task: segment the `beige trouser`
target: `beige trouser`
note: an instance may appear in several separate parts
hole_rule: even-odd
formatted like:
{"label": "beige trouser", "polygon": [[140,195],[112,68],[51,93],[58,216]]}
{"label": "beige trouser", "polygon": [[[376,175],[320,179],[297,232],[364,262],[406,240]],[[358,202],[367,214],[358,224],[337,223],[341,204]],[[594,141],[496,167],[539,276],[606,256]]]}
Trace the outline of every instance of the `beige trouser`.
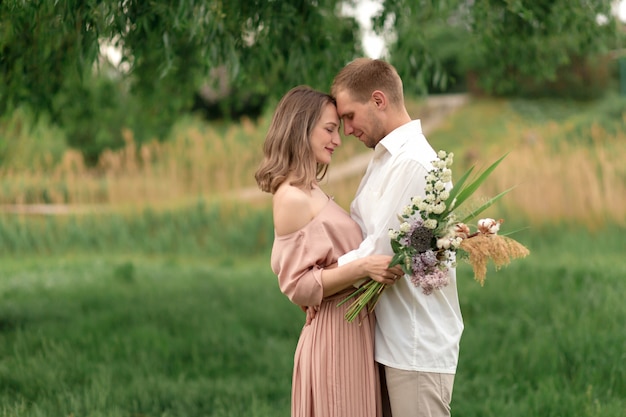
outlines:
{"label": "beige trouser", "polygon": [[380,365],[383,400],[383,417],[450,417],[450,405],[454,380],[454,374],[446,374],[412,371],[407,371]]}

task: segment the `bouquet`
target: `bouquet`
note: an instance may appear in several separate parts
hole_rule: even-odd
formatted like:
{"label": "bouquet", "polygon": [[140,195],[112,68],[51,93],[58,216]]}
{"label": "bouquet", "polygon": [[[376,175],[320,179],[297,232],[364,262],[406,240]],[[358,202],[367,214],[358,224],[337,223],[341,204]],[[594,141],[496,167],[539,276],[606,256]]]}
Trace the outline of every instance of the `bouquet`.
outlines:
{"label": "bouquet", "polygon": [[[467,223],[473,219],[507,193],[510,189],[499,194],[459,219],[457,213],[459,208],[480,186],[506,155],[497,160],[473,181],[466,184],[474,168],[469,169],[452,188],[445,186],[451,182],[452,174],[453,153],[438,151],[438,160],[432,161],[432,169],[427,173],[425,196],[414,196],[399,216],[400,228],[388,230],[394,255],[390,266],[400,265],[413,284],[428,295],[448,284],[448,270],[456,266],[457,251],[462,250],[472,266],[475,278],[480,284],[484,285],[488,260],[492,261],[497,269],[510,263],[511,259],[526,257],[529,253],[528,249],[513,239],[497,234],[503,221],[487,218],[477,221],[476,231],[472,232]],[[370,280],[351,294],[340,305],[355,297],[345,316],[346,320],[353,321],[364,307],[369,306],[368,311],[372,311],[386,285],[373,280]]]}

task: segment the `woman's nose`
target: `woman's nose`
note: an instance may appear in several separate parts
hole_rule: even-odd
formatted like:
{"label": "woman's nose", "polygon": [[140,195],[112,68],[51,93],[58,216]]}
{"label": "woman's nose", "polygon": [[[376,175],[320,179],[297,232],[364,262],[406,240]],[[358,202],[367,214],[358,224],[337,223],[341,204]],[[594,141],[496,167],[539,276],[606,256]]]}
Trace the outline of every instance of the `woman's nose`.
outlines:
{"label": "woman's nose", "polygon": [[341,141],[341,137],[339,131],[335,131],[332,138],[332,143],[336,145],[336,146],[340,146],[342,142]]}

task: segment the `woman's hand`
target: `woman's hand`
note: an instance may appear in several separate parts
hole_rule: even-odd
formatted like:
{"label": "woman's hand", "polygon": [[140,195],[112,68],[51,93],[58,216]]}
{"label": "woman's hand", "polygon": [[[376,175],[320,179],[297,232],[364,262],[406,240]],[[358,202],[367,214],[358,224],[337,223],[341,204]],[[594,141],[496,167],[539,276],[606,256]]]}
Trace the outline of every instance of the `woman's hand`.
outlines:
{"label": "woman's hand", "polygon": [[364,267],[367,276],[376,281],[388,285],[393,285],[398,279],[404,275],[402,268],[399,265],[389,268],[392,257],[387,255],[372,255],[364,258]]}
{"label": "woman's hand", "polygon": [[306,316],[306,320],[305,325],[310,325],[313,320],[317,314],[318,310],[319,310],[319,306],[300,306],[300,307],[304,313],[305,312]]}
{"label": "woman's hand", "polygon": [[369,278],[387,285],[391,285],[404,274],[400,266],[395,266],[389,269],[389,264],[392,260],[392,256],[386,255],[371,255],[366,257],[355,260],[338,267],[334,265],[326,267],[322,270],[322,277],[323,297],[327,297],[345,289],[351,287],[357,287],[361,285]]}

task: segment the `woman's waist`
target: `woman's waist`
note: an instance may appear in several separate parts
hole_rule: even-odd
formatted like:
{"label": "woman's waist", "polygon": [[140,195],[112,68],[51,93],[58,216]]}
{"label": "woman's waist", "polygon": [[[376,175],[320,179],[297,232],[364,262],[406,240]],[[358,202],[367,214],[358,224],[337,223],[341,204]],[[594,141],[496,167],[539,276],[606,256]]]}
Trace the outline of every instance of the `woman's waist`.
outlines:
{"label": "woman's waist", "polygon": [[351,286],[349,287],[344,289],[336,293],[331,295],[324,298],[323,298],[322,302],[331,301],[338,301],[343,299],[347,297],[358,288]]}

